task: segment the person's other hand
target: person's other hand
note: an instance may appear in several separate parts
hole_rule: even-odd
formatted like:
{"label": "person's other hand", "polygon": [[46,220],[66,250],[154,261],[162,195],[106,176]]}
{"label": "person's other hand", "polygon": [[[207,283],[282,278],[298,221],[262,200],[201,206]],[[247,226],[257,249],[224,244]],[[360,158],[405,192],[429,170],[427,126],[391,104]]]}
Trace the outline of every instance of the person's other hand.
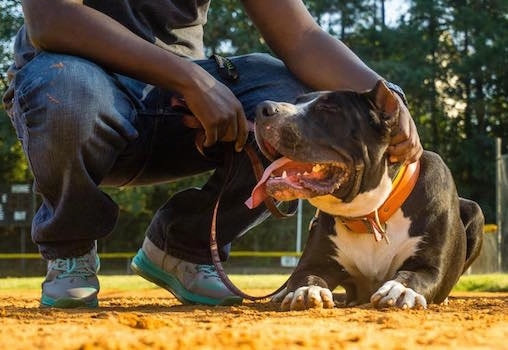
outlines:
{"label": "person's other hand", "polygon": [[407,108],[400,97],[394,93],[399,102],[399,120],[397,132],[392,136],[388,150],[390,162],[412,163],[418,160],[422,154],[423,150],[417,130],[416,126]]}

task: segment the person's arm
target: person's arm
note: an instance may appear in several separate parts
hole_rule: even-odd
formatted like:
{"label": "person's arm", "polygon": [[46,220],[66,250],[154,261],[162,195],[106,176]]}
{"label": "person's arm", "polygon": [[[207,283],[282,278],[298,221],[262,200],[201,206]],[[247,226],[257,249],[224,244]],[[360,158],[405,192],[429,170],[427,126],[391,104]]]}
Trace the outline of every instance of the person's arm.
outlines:
{"label": "person's arm", "polygon": [[[288,67],[296,76],[310,87],[317,90],[351,90],[361,92],[372,89],[381,77],[371,69],[344,44],[327,33],[319,27],[302,2],[295,0],[241,0],[247,13],[269,46],[279,58],[283,60]],[[415,161],[421,156],[422,149],[416,127],[406,107],[399,97],[400,106],[399,131],[392,139],[389,152],[392,161]]]}
{"label": "person's arm", "polygon": [[89,7],[83,5],[82,1],[60,0],[22,0],[25,22],[30,38],[35,46],[43,50],[75,55],[86,58],[99,64],[112,71],[124,74],[154,85],[174,91],[184,97],[188,106],[204,127],[206,135],[205,147],[213,144],[217,141],[236,141],[236,149],[241,149],[247,139],[248,129],[246,119],[241,104],[228,88],[216,80],[200,67],[189,60],[173,54],[137,36],[115,20]]}

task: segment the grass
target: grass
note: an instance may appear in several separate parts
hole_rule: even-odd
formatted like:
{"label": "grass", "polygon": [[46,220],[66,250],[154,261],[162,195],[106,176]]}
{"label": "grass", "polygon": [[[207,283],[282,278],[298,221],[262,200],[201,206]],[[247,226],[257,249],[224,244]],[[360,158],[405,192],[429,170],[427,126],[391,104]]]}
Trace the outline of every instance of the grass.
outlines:
{"label": "grass", "polygon": [[454,288],[454,290],[459,291],[494,292],[508,292],[508,274],[486,274],[482,275],[465,275],[461,277],[461,278]]}
{"label": "grass", "polygon": [[[487,274],[483,275],[466,275],[461,278],[454,289],[455,291],[498,292],[508,292],[508,274]],[[275,290],[286,281],[289,275],[230,275],[229,277],[236,286],[241,289],[260,289]],[[105,275],[100,277],[101,285],[101,290],[139,290],[157,288],[155,285],[135,275]],[[28,277],[26,278],[0,278],[0,290],[6,291],[39,290],[43,277]]]}
{"label": "grass", "polygon": [[[134,275],[99,275],[102,290],[139,290],[157,288],[153,283],[149,282],[138,276]],[[242,289],[276,289],[286,281],[288,277],[287,275],[230,275],[228,276],[235,285]],[[8,277],[6,278],[0,278],[0,290],[39,290],[44,277],[32,277],[20,278]]]}

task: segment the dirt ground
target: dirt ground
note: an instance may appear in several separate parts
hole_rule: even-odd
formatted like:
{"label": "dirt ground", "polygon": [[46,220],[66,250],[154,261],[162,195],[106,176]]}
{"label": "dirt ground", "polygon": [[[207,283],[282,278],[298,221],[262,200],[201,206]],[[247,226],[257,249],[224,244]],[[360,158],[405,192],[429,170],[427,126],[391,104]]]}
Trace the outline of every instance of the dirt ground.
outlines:
{"label": "dirt ground", "polygon": [[[278,306],[267,301],[245,302],[242,306],[224,307],[182,306],[164,290],[151,290],[131,292],[102,291],[99,309],[56,310],[39,308],[37,291],[20,292],[15,295],[0,290],[0,348],[12,350],[17,349],[59,350],[74,349],[315,349],[508,349],[508,293],[454,293],[449,299],[448,305],[431,305],[427,310],[373,310],[370,305],[353,308],[337,307],[333,309],[286,312],[279,311]],[[259,295],[270,291],[258,290],[246,290],[250,294]]]}

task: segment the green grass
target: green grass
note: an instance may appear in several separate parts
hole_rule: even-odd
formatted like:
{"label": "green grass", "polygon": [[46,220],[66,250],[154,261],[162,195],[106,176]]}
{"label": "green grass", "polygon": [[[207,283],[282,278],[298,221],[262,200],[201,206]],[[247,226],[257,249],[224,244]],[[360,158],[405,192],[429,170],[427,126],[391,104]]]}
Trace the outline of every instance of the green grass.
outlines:
{"label": "green grass", "polygon": [[487,274],[483,275],[463,275],[453,290],[459,291],[496,292],[508,292],[508,274]]}
{"label": "green grass", "polygon": [[[453,290],[458,291],[508,292],[508,274],[488,274],[484,275],[473,275],[463,276]],[[287,275],[230,275],[229,277],[236,286],[241,289],[260,289],[275,290],[285,282],[288,277]],[[101,290],[138,290],[149,289],[158,287],[140,277],[133,275],[126,276],[120,275],[112,276],[111,275],[100,276]],[[0,278],[0,290],[7,290],[11,291],[22,290],[39,290],[43,277],[30,277],[26,278]]]}
{"label": "green grass", "polygon": [[[157,288],[153,283],[149,282],[138,276],[134,275],[99,275],[102,290],[139,290]],[[285,282],[288,277],[287,275],[230,275],[228,276],[235,285],[242,289],[276,289]],[[0,278],[0,290],[39,290],[44,277],[27,277],[25,278]]]}

